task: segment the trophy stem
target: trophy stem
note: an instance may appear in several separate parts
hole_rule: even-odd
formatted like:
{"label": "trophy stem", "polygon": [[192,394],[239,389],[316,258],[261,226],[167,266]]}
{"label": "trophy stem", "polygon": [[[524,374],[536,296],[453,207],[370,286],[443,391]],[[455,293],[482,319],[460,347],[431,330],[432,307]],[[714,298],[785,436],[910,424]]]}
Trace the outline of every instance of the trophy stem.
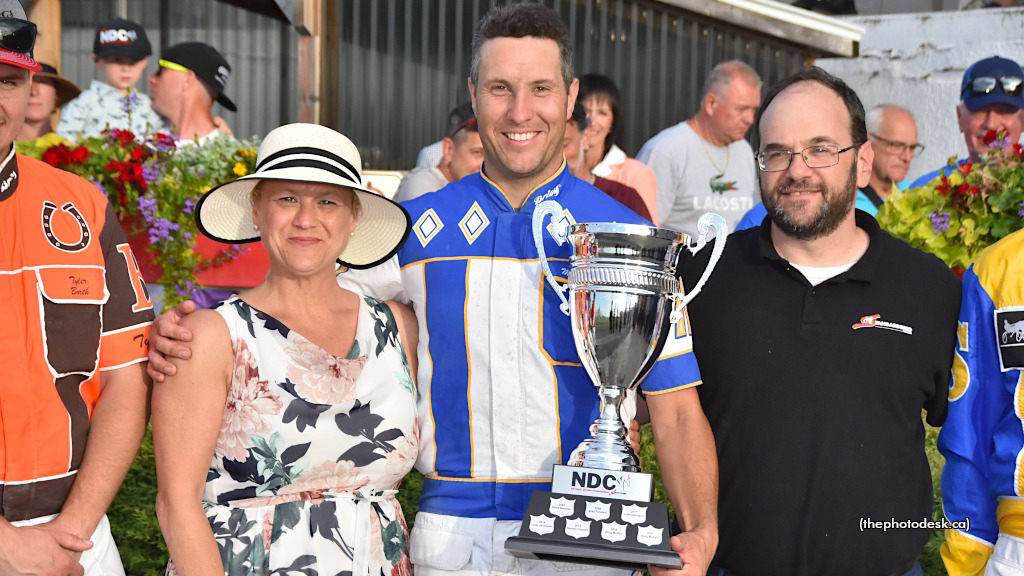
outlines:
{"label": "trophy stem", "polygon": [[628,429],[621,420],[619,409],[628,389],[601,385],[600,389],[601,401],[601,414],[591,427],[592,437],[582,442],[572,456],[568,464],[574,466],[634,472],[640,472],[639,460],[627,440]]}

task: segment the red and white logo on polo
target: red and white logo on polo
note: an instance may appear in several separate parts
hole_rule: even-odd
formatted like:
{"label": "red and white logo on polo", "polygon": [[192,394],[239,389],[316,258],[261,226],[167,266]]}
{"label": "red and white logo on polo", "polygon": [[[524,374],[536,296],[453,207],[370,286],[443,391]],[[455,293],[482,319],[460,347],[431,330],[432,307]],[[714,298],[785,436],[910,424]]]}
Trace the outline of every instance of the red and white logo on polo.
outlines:
{"label": "red and white logo on polo", "polygon": [[913,334],[913,328],[905,325],[880,320],[881,314],[861,316],[859,323],[858,321],[851,326],[855,330],[863,328],[881,328],[901,332],[907,334]]}

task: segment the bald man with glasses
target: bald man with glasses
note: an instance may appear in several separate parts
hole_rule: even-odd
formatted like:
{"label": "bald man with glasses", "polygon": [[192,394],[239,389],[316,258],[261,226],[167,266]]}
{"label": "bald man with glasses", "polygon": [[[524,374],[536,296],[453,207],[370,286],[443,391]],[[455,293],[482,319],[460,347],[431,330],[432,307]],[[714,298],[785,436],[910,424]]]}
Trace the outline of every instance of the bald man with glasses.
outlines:
{"label": "bald man with glasses", "polygon": [[910,168],[912,160],[924,150],[924,146],[919,143],[916,122],[910,111],[900,106],[885,104],[873,108],[866,113],[866,121],[869,137],[873,144],[874,156],[869,184],[860,188],[860,194],[858,198],[858,208],[862,208],[860,200],[862,196],[871,203],[873,209],[878,210],[896,186],[905,179]]}

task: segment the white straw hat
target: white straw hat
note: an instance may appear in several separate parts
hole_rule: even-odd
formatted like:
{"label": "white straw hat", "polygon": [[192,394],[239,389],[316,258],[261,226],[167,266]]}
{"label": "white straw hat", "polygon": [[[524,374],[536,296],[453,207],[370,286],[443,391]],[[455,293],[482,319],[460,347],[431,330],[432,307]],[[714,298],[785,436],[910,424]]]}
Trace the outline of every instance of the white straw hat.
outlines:
{"label": "white straw hat", "polygon": [[255,172],[212,189],[201,198],[195,210],[195,218],[200,232],[212,239],[226,243],[245,243],[261,240],[253,225],[251,192],[260,180],[276,180],[331,185],[353,189],[361,206],[353,235],[338,259],[343,265],[358,269],[373,267],[392,257],[408,238],[412,222],[407,211],[396,203],[367,189],[363,184],[360,155],[354,144],[340,133],[320,125],[296,123],[282,126],[271,131],[260,145]]}

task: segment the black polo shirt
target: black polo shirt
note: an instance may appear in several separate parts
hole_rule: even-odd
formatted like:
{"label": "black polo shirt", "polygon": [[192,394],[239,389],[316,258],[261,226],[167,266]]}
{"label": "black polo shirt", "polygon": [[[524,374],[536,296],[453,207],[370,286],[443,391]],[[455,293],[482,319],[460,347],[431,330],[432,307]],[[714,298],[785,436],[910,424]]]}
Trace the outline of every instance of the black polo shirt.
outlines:
{"label": "black polo shirt", "polygon": [[[931,534],[927,529],[861,530],[861,519],[898,521],[931,519],[932,487],[925,451],[921,409],[927,410],[929,423],[940,426],[944,419],[960,299],[960,282],[942,262],[882,232],[873,218],[858,210],[856,223],[870,235],[869,249],[850,270],[815,287],[776,252],[766,225],[730,234],[722,257],[704,290],[688,307],[703,384],[697,388],[716,440],[720,469],[720,543],[714,564],[742,576],[879,575],[898,573],[916,558]],[[699,278],[709,250],[693,258],[682,258],[680,268],[687,285]]]}

